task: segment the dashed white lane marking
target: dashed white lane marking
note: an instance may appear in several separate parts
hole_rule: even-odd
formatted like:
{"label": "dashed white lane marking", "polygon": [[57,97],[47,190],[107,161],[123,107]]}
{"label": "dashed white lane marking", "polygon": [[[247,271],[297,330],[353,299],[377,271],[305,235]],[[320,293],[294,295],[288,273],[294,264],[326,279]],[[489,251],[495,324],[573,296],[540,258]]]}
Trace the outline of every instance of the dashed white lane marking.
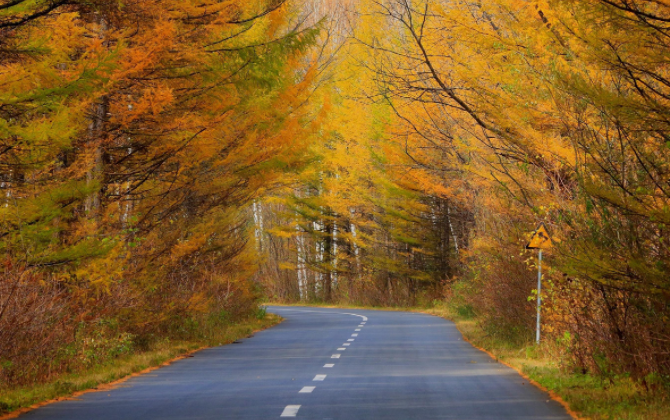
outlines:
{"label": "dashed white lane marking", "polygon": [[343,347],[336,349],[339,351],[343,351],[347,349]]}
{"label": "dashed white lane marking", "polygon": [[[296,417],[301,405],[287,405],[284,409],[280,417]],[[360,328],[365,324],[368,319],[367,317],[361,315],[349,313],[344,313],[344,314],[356,316],[362,318],[362,322],[360,324],[358,328]],[[304,387],[298,392],[303,393],[310,393],[316,388],[312,386],[313,387]],[[323,381],[327,375],[316,375],[313,381]],[[334,354],[330,357],[334,359],[339,359],[341,355],[339,354]],[[325,364],[323,368],[330,368],[334,367],[334,364]],[[347,342],[353,342],[355,339],[348,339]],[[352,337],[357,337],[359,334],[352,334]],[[300,312],[315,312],[313,311],[297,311]],[[346,343],[342,346],[347,346],[350,344]],[[342,348],[337,350],[346,350]]]}
{"label": "dashed white lane marking", "polygon": [[358,332],[362,330],[360,329],[355,329],[355,331],[357,331]]}
{"label": "dashed white lane marking", "polygon": [[362,324],[357,326],[359,327],[357,328],[361,328],[365,326]]}
{"label": "dashed white lane marking", "polygon": [[356,316],[362,318],[363,321],[367,321],[369,319],[366,317],[361,315],[350,313],[343,313],[343,314]]}
{"label": "dashed white lane marking", "polygon": [[344,343],[341,345],[346,346],[350,346],[351,343]]}
{"label": "dashed white lane marking", "polygon": [[296,417],[301,405],[290,405],[286,406],[282,413],[280,417]]}

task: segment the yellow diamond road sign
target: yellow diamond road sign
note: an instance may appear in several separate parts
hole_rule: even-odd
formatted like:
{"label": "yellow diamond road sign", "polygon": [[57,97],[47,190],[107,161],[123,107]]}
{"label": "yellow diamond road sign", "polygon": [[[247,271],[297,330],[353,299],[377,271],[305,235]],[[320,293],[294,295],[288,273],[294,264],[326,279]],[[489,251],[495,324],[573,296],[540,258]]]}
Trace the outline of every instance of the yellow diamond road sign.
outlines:
{"label": "yellow diamond road sign", "polygon": [[532,236],[530,242],[526,245],[526,249],[546,249],[552,247],[552,242],[550,237],[543,222],[541,223],[535,231]]}

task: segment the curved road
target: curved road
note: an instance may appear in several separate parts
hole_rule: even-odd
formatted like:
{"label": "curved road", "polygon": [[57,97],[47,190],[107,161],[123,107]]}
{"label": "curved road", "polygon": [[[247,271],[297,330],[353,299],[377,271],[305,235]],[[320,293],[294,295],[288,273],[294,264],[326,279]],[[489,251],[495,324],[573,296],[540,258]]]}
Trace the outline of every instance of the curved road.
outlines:
{"label": "curved road", "polygon": [[291,417],[315,420],[418,420],[439,419],[472,420],[530,419],[557,420],[572,419],[563,408],[516,373],[465,342],[453,324],[440,318],[416,313],[292,307],[270,307],[269,311],[281,315],[286,321],[237,344],[204,350],[171,365],[129,380],[114,390],[85,394],[77,400],[54,403],[21,416],[21,420],[221,420],[225,419],[264,420]]}

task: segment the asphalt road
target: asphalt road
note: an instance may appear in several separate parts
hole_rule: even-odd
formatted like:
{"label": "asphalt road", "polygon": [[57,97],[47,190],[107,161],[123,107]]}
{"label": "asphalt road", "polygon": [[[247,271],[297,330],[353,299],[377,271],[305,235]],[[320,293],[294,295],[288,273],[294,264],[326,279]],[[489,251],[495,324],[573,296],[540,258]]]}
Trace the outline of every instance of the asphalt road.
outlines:
{"label": "asphalt road", "polygon": [[21,420],[216,420],[230,419],[261,420],[289,417],[317,420],[396,420],[441,419],[475,420],[494,419],[525,419],[562,420],[571,418],[561,406],[516,373],[465,342],[453,324],[440,318],[415,313],[291,307],[269,307],[270,312],[279,314],[286,319],[283,323],[236,344],[204,350],[164,368],[133,378],[114,390],[85,394],[78,399],[51,404],[21,416]]}

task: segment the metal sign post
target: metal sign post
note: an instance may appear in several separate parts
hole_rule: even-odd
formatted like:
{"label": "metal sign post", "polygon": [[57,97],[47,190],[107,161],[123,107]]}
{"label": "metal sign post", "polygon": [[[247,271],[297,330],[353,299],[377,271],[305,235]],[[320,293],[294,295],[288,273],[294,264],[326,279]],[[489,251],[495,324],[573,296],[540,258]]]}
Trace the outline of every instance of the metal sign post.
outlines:
{"label": "metal sign post", "polygon": [[536,329],[536,343],[539,344],[540,342],[541,320],[541,291],[542,281],[541,283],[542,275],[542,267],[541,269],[542,261],[542,249],[539,249],[538,260],[538,272],[537,295],[537,306]]}
{"label": "metal sign post", "polygon": [[538,272],[537,295],[537,305],[536,328],[536,343],[540,344],[541,324],[541,298],[542,276],[542,252],[543,248],[550,248],[552,244],[551,239],[543,223],[538,226],[538,227],[533,234],[529,243],[527,244],[526,249],[539,249],[538,258]]}

